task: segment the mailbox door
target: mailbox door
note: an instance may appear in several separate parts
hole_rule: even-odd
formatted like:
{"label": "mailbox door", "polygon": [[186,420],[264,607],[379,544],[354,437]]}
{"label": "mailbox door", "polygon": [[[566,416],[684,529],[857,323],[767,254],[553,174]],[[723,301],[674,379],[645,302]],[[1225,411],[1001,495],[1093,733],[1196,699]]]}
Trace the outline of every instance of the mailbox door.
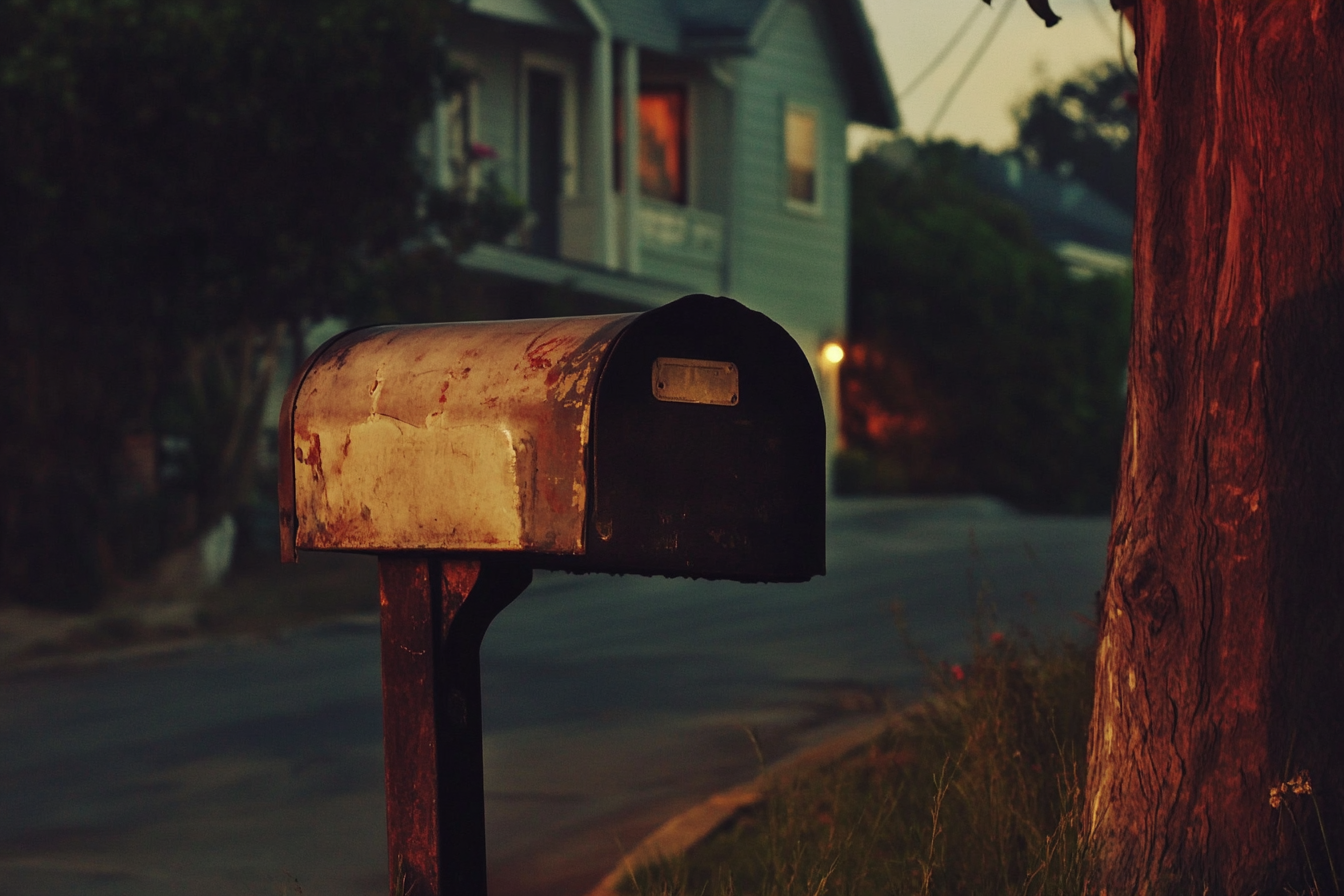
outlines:
{"label": "mailbox door", "polygon": [[618,336],[600,373],[594,403],[590,457],[591,497],[583,568],[605,571],[761,581],[802,581],[824,572],[825,466],[825,423],[816,381],[806,356],[785,330],[765,316],[725,297],[690,296],[641,315]]}

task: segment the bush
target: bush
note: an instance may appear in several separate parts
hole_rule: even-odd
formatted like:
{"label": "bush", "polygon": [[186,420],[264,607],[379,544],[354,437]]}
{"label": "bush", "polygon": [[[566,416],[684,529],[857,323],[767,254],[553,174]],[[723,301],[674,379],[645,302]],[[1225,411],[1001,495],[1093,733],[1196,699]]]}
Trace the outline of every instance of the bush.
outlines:
{"label": "bush", "polygon": [[1072,279],[1063,262],[1034,236],[1024,214],[1013,205],[979,190],[965,173],[967,149],[948,143],[913,148],[908,142],[865,154],[853,167],[850,320],[853,347],[842,369],[844,435],[853,455],[841,480],[861,487],[922,492],[980,491],[994,494],[1027,509],[1077,512],[1105,510],[1113,489],[1124,409],[1124,378],[1132,287],[1127,278]]}

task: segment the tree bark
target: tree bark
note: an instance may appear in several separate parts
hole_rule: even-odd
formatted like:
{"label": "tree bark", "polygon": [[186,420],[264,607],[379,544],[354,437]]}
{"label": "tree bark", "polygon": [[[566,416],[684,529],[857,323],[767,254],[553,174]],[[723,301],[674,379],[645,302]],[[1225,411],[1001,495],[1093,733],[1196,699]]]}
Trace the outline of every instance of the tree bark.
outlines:
{"label": "tree bark", "polygon": [[[1287,886],[1337,892],[1330,861],[1344,869],[1344,747],[1344,523],[1344,5],[1334,0],[1140,0],[1135,17],[1140,86],[1134,318],[1130,359],[1130,395],[1099,634],[1095,706],[1089,748],[1088,808],[1097,856],[1095,888],[1099,893],[1269,893]],[[1303,769],[1309,771],[1314,794],[1289,793],[1280,808],[1270,806],[1270,789]],[[1326,855],[1316,806],[1335,855]]]}

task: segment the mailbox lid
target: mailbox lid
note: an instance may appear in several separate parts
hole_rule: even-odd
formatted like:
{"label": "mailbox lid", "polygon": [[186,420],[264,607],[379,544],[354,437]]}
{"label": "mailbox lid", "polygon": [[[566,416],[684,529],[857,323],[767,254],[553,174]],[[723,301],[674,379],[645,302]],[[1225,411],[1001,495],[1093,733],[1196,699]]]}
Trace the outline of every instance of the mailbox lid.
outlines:
{"label": "mailbox lid", "polygon": [[588,487],[586,457],[591,403],[598,369],[614,339],[638,314],[498,322],[375,327],[348,332],[320,349],[296,379],[280,430],[294,475],[281,483],[282,533],[296,548],[359,551],[520,551],[569,554],[584,550]]}
{"label": "mailbox lid", "polygon": [[762,581],[802,581],[825,572],[825,421],[815,376],[804,352],[781,326],[729,298],[689,296],[644,314],[622,331],[604,364],[594,400],[592,447],[592,507],[582,568],[599,571]]}

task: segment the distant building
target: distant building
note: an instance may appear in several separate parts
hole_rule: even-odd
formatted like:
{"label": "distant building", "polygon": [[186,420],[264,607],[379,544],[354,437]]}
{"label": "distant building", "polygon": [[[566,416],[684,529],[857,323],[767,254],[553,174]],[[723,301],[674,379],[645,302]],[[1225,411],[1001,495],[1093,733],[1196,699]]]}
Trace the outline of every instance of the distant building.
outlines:
{"label": "distant building", "polygon": [[1008,154],[998,155],[981,152],[973,156],[973,176],[982,188],[1012,201],[1026,213],[1036,234],[1055,249],[1076,277],[1097,274],[1122,274],[1132,271],[1132,217],[1081,182],[1070,178],[1064,178],[1025,164],[1018,158]]}

